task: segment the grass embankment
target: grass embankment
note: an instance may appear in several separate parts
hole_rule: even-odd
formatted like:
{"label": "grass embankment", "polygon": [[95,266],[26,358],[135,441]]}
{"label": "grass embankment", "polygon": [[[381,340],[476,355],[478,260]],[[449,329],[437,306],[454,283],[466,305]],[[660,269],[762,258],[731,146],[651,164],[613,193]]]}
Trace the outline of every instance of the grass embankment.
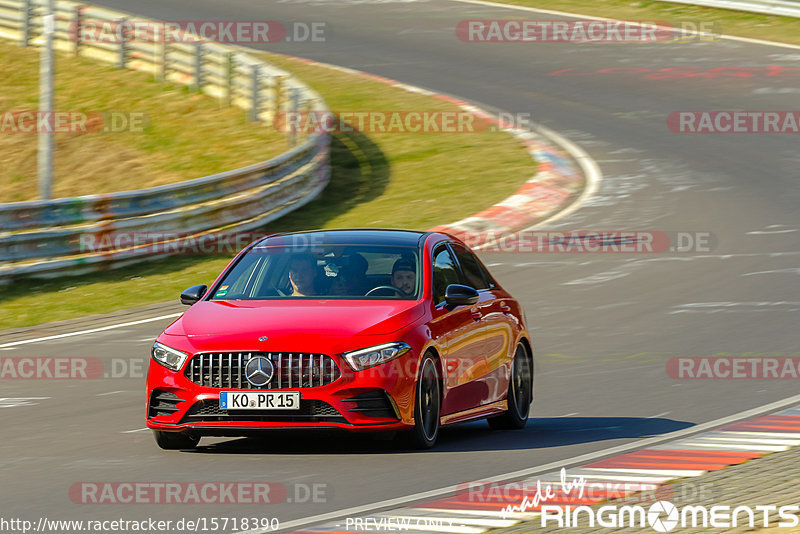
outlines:
{"label": "grass embankment", "polygon": [[[334,133],[332,141],[332,180],[319,199],[268,226],[262,231],[290,231],[317,228],[350,227],[397,227],[424,229],[457,220],[492,205],[513,193],[533,172],[532,160],[523,146],[507,133],[488,131],[480,133]],[[209,283],[231,258],[224,257],[181,256],[82,277],[63,278],[52,281],[29,281],[13,284],[13,291],[3,290],[0,297],[0,329],[35,324],[127,308],[176,298],[181,290],[196,283]],[[322,94],[334,111],[457,110],[454,105],[431,97],[414,94],[374,81],[280,57],[267,57],[296,74]],[[223,144],[207,150],[211,155],[230,151],[231,147]]]}
{"label": "grass embankment", "polygon": [[[200,177],[258,162],[283,152],[287,146],[285,136],[261,125],[246,122],[245,113],[237,108],[222,108],[215,98],[191,92],[188,88],[167,83],[155,83],[150,75],[128,70],[120,70],[79,57],[58,55],[56,67],[56,111],[78,111],[90,114],[86,129],[91,131],[95,114],[121,113],[126,119],[138,120],[134,132],[118,123],[120,131],[80,133],[79,126],[71,133],[55,133],[55,170],[52,197],[57,198],[144,188]],[[0,203],[37,199],[37,137],[35,133],[19,133],[19,123],[0,123]],[[0,47],[0,114],[38,109],[38,50],[1,42]]]}

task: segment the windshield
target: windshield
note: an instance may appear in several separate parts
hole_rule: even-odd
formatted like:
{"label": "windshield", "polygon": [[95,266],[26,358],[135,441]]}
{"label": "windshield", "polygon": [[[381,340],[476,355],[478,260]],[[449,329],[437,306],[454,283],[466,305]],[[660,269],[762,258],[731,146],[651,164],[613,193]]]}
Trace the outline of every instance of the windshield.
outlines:
{"label": "windshield", "polygon": [[420,291],[419,256],[415,246],[349,245],[289,246],[256,246],[240,259],[218,285],[210,300],[253,300],[276,299],[388,299],[417,300]]}

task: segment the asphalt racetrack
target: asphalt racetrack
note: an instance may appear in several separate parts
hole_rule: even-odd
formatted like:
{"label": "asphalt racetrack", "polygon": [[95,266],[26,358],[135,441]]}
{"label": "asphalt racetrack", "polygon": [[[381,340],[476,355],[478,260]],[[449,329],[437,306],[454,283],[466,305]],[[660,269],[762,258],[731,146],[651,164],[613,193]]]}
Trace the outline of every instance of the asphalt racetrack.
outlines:
{"label": "asphalt racetrack", "polygon": [[[568,468],[570,458],[721,418],[798,394],[794,380],[676,380],[666,373],[670,358],[718,355],[800,355],[800,289],[800,225],[797,136],[772,134],[678,134],[667,128],[666,115],[679,110],[796,110],[798,77],[766,76],[766,66],[797,67],[800,49],[729,40],[688,43],[466,43],[455,37],[455,26],[464,19],[561,19],[553,15],[445,0],[379,4],[331,2],[228,0],[102,0],[99,4],[164,20],[261,20],[326,22],[326,42],[266,44],[266,49],[359,69],[472,101],[492,110],[531,114],[537,122],[564,135],[589,153],[603,171],[599,191],[574,213],[552,224],[551,230],[710,232],[713,248],[652,254],[565,254],[497,253],[481,255],[501,282],[523,302],[535,339],[536,363],[534,417],[523,432],[491,432],[484,421],[444,430],[439,446],[430,452],[405,452],[386,442],[339,434],[271,434],[265,439],[205,439],[195,453],[161,452],[144,426],[145,399],[143,378],[108,378],[86,381],[33,380],[5,381],[5,397],[32,399],[9,402],[3,410],[3,439],[0,445],[3,508],[19,517],[80,519],[276,516],[283,523],[563,460]],[[78,504],[69,495],[70,486],[85,481],[270,481],[289,486],[288,500],[270,506]],[[2,349],[2,356],[87,356],[145,362],[153,339],[170,320],[165,320]],[[678,67],[709,75],[660,77],[653,72]],[[754,77],[721,76],[718,67],[750,67]],[[304,487],[322,488],[316,502],[308,502]]]}

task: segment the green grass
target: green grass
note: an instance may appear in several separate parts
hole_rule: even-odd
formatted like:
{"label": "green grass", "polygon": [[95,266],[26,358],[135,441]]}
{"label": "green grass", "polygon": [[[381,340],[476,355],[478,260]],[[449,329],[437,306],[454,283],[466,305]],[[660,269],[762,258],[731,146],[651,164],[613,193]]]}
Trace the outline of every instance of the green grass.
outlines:
{"label": "green grass", "polygon": [[657,20],[670,22],[674,24],[683,21],[705,21],[719,23],[714,30],[725,34],[800,45],[800,19],[769,15],[649,0],[493,0],[502,3],[624,20]]}
{"label": "green grass", "polygon": [[[288,215],[270,226],[269,230],[284,231],[318,227],[400,227],[424,230],[439,224],[449,223],[479,211],[507,197],[532,174],[532,160],[510,135],[500,132],[477,133],[361,134],[338,133],[334,137],[334,181],[318,200],[303,209]],[[299,62],[272,54],[261,54],[265,59],[295,73],[324,97],[332,111],[368,110],[373,111],[432,111],[457,109],[452,103],[395,89],[379,82],[357,78],[345,73]]]}
{"label": "green grass", "polygon": [[[222,108],[216,99],[170,83],[156,83],[149,74],[120,70],[82,58],[59,54],[56,61],[56,111],[111,112],[131,113],[144,119],[144,130],[139,132],[58,133],[54,136],[56,146],[53,197],[65,197],[143,188],[196,178],[262,161],[283,152],[287,146],[285,136],[259,124],[246,122],[245,111],[234,108]],[[32,133],[12,133],[8,125],[0,134],[0,203],[37,199],[36,135]],[[38,105],[38,50],[0,42],[0,112],[36,110]]]}
{"label": "green grass", "polygon": [[[481,133],[420,134],[389,134],[337,133],[332,136],[332,181],[318,199],[268,226],[261,231],[292,231],[315,228],[356,227],[396,227],[423,229],[455,221],[494,204],[513,193],[534,171],[533,162],[524,147],[509,134],[489,131]],[[21,281],[0,289],[0,329],[24,326],[128,308],[177,298],[181,290],[198,283],[210,283],[231,258],[225,257],[182,256],[76,277],[66,277],[50,281]],[[276,56],[268,56],[271,60],[293,72],[320,92],[332,110],[350,111],[357,110],[455,110],[455,106],[441,100],[409,93],[377,82]],[[225,146],[214,149],[225,152]]]}

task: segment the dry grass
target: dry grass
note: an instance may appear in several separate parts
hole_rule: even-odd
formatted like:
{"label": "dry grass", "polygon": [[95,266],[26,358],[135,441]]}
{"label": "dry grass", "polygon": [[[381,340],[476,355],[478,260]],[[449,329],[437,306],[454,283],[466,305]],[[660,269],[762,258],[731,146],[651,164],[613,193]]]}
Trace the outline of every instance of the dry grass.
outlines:
{"label": "dry grass", "polygon": [[[133,113],[144,118],[144,128],[137,132],[55,133],[56,152],[53,197],[65,197],[143,188],[195,178],[251,164],[281,153],[286,149],[285,137],[270,128],[247,122],[243,111],[236,108],[221,108],[215,99],[172,84],[155,82],[148,74],[116,69],[81,58],[60,54],[57,58],[56,93],[56,111],[111,112]],[[6,129],[0,132],[0,203],[37,199],[37,136],[33,133],[15,133]],[[0,42],[0,112],[11,111],[36,110],[38,105],[38,51]]]}

